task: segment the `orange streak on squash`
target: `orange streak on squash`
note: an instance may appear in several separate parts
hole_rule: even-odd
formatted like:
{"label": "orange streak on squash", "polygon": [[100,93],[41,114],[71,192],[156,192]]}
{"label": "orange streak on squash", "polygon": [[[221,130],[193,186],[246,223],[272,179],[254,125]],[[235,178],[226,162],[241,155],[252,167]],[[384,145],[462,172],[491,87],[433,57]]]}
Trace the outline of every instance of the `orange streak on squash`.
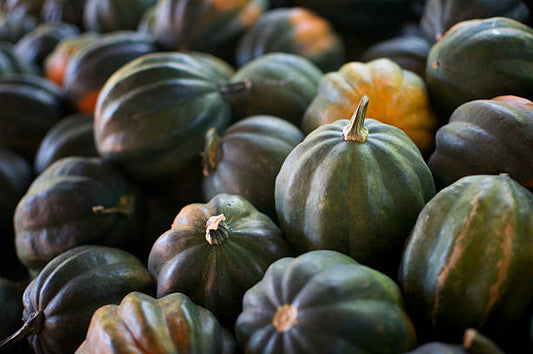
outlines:
{"label": "orange streak on squash", "polygon": [[80,112],[88,114],[94,114],[94,109],[95,111],[96,104],[100,90],[96,90],[98,91],[91,91],[84,96],[78,101],[77,106]]}
{"label": "orange streak on squash", "polygon": [[244,28],[248,28],[252,26],[262,14],[263,13],[263,9],[256,3],[252,3],[248,5],[241,11],[241,12],[239,16]]}
{"label": "orange streak on squash", "polygon": [[327,21],[307,10],[302,8],[296,8],[291,11],[291,14],[289,20],[294,30],[294,38],[295,42],[301,43],[303,48],[302,55],[311,55],[322,52],[330,46],[331,46],[334,39],[330,25]]}

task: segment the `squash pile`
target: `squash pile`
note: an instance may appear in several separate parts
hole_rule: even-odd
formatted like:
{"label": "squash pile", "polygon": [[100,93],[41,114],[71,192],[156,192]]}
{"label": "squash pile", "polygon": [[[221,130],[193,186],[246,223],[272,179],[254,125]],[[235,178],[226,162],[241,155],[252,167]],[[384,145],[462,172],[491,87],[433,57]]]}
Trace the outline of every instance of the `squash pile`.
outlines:
{"label": "squash pile", "polygon": [[533,353],[533,5],[524,0],[0,0],[0,353],[318,353]]}

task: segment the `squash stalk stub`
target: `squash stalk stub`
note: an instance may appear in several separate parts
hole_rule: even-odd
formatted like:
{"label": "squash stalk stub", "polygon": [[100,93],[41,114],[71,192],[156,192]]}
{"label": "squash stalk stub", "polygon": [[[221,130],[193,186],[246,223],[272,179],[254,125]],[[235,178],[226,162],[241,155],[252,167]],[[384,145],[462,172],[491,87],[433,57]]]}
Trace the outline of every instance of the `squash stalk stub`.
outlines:
{"label": "squash stalk stub", "polygon": [[222,94],[227,98],[232,96],[249,90],[252,86],[252,84],[250,80],[246,79],[243,80],[230,83],[222,83],[218,84],[218,91]]}
{"label": "squash stalk stub", "polygon": [[364,95],[361,99],[351,119],[349,124],[343,129],[343,139],[346,141],[352,141],[362,143],[366,142],[368,135],[368,129],[364,126],[364,122],[369,100],[368,96]]}
{"label": "squash stalk stub", "polygon": [[291,329],[297,324],[298,310],[296,307],[290,304],[286,304],[278,308],[272,319],[272,323],[276,330],[281,333],[287,332]]}
{"label": "squash stalk stub", "polygon": [[119,205],[114,207],[94,206],[92,208],[93,213],[99,215],[103,215],[116,213],[120,213],[126,216],[131,216],[134,212],[134,204],[135,200],[134,196],[128,195],[124,196],[120,196]]}
{"label": "squash stalk stub", "polygon": [[16,332],[7,338],[0,342],[0,351],[1,351],[18,342],[23,339],[28,337],[32,335],[36,335],[42,331],[42,329],[45,317],[44,312],[40,311],[36,311],[31,313],[21,328]]}
{"label": "squash stalk stub", "polygon": [[223,214],[219,214],[221,215],[212,216],[207,220],[206,225],[206,233],[205,237],[210,245],[219,245],[226,241],[229,237],[229,230],[227,225],[225,222],[226,218]]}
{"label": "squash stalk stub", "polygon": [[215,128],[210,128],[206,133],[205,137],[205,141],[204,150],[202,154],[202,172],[204,177],[209,176],[216,168],[221,158],[220,140],[220,136]]}

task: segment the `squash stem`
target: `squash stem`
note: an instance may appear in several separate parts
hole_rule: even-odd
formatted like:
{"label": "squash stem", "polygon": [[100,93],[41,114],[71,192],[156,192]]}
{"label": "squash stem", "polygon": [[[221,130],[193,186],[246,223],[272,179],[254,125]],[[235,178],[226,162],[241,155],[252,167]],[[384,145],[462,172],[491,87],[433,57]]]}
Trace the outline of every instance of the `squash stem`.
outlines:
{"label": "squash stem", "polygon": [[226,98],[231,97],[236,94],[244,92],[250,89],[252,85],[250,81],[247,79],[243,79],[245,80],[235,82],[227,83],[220,83],[218,84],[218,88],[219,92],[223,94]]}
{"label": "squash stem", "polygon": [[504,354],[504,352],[494,343],[489,339],[480,334],[477,330],[473,329],[466,329],[463,340],[463,346],[469,353],[478,354]]}
{"label": "squash stem", "polygon": [[343,139],[346,141],[352,141],[362,143],[366,142],[368,135],[368,129],[364,126],[364,122],[369,100],[368,96],[364,95],[361,99],[359,103],[357,108],[351,118],[350,122],[343,130]]}
{"label": "squash stem", "polygon": [[203,176],[206,177],[210,175],[216,168],[221,158],[220,140],[220,136],[215,128],[211,128],[206,132],[205,139],[204,149],[202,153],[202,168]]}
{"label": "squash stem", "polygon": [[105,215],[109,214],[118,213],[128,216],[132,215],[135,210],[134,205],[135,200],[134,196],[130,195],[122,196],[121,195],[118,206],[108,207],[101,206],[101,205],[97,206],[93,206],[92,209],[93,213],[99,215]]}
{"label": "squash stem", "polygon": [[15,344],[21,340],[28,337],[28,336],[35,335],[41,332],[43,325],[45,316],[43,311],[37,311],[31,313],[21,328],[16,332],[7,338],[0,342],[0,351],[10,346]]}
{"label": "squash stem", "polygon": [[216,216],[212,216],[207,220],[206,225],[206,232],[205,237],[210,245],[219,245],[226,241],[229,237],[229,229],[225,221],[225,215],[221,214]]}

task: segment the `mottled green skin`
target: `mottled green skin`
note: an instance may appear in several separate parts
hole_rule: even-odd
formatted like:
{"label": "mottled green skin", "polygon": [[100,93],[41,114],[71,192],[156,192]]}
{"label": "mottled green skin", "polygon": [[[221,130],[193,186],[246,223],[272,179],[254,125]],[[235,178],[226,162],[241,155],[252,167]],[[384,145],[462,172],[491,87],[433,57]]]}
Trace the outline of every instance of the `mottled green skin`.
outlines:
{"label": "mottled green skin", "polygon": [[38,311],[44,312],[45,318],[40,332],[29,336],[28,340],[36,353],[71,353],[75,351],[85,338],[91,318],[95,310],[107,304],[117,304],[130,292],[137,291],[153,295],[153,280],[144,265],[132,255],[119,249],[97,246],[80,246],[63,253],[52,260],[27,287],[23,295],[24,310],[23,315],[23,321],[32,313]]}
{"label": "mottled green skin", "polygon": [[436,193],[430,171],[414,143],[400,129],[367,118],[364,123],[369,132],[367,141],[363,143],[343,140],[343,130],[350,121],[342,120],[319,127],[308,135],[287,157],[276,179],[275,199],[279,222],[290,244],[300,252],[319,249],[331,249],[350,255],[359,262],[393,274],[397,268],[403,244],[416,220],[418,214],[424,205]]}
{"label": "mottled green skin", "polygon": [[471,0],[467,1],[461,0],[428,0],[424,8],[424,11],[420,20],[420,28],[427,39],[433,44],[439,40],[447,30],[457,23],[467,20],[488,18],[498,16],[510,18],[524,22],[528,19],[528,12],[527,8],[521,0]]}
{"label": "mottled green skin", "polygon": [[109,32],[117,30],[135,30],[142,16],[146,10],[156,4],[157,0],[87,0],[83,12],[83,22],[85,29],[98,32]]}
{"label": "mottled green skin", "polygon": [[27,74],[14,74],[7,76],[0,77],[0,147],[9,149],[29,157],[33,156],[38,148],[41,141],[47,132],[53,125],[67,114],[68,110],[65,98],[59,87],[53,83],[39,76]]}
{"label": "mottled green skin", "polygon": [[[67,157],[53,163],[35,179],[15,210],[15,241],[18,257],[35,276],[53,257],[73,247],[85,244],[95,244],[120,247],[133,251],[137,245],[140,234],[139,226],[142,222],[141,213],[141,201],[138,190],[132,186],[115,167],[102,161],[98,158]],[[132,198],[130,209],[126,212],[114,212],[106,214],[99,214],[92,209],[101,206],[107,208],[120,207],[122,198]]]}
{"label": "mottled green skin", "polygon": [[[278,228],[266,215],[259,212],[248,202],[240,196],[220,194],[206,204],[191,204],[183,208],[176,217],[170,230],[161,235],[154,244],[150,253],[148,264],[151,273],[157,280],[158,298],[174,292],[182,292],[191,298],[195,303],[212,311],[222,324],[231,327],[242,308],[242,297],[247,290],[260,280],[269,265],[278,259],[292,254]],[[210,244],[206,238],[206,223],[209,217],[224,214],[228,232],[228,238],[220,244]]]}
{"label": "mottled green skin", "polygon": [[494,174],[506,173],[526,187],[533,188],[533,121],[533,103],[527,100],[505,102],[493,100],[475,100],[462,105],[455,110],[448,123],[440,128],[436,134],[436,149],[430,157],[428,163],[438,187],[444,187],[467,175]]}
{"label": "mottled green skin", "polygon": [[139,180],[148,181],[175,174],[188,168],[199,160],[199,153],[202,149],[204,134],[209,128],[214,127],[222,131],[229,125],[231,118],[231,108],[219,91],[219,83],[226,81],[219,68],[215,69],[203,61],[182,53],[154,53],[137,59],[119,69],[105,84],[99,96],[95,112],[95,123],[94,127],[96,146],[101,156],[105,159],[121,165],[130,175]]}
{"label": "mottled green skin", "polygon": [[499,343],[520,345],[527,331],[533,304],[533,194],[507,176],[476,175],[464,177],[438,193],[422,210],[405,248],[399,275],[409,313],[417,318],[420,327],[430,332],[433,337],[455,341],[459,340],[466,328],[476,328]]}
{"label": "mottled green skin", "polygon": [[174,293],[158,299],[153,298],[139,292],[132,292],[125,297],[119,305],[107,305],[98,309],[92,317],[86,339],[77,350],[75,354],[110,353],[120,354],[141,353],[165,354],[170,353],[209,354],[228,354],[236,352],[236,343],[230,332],[221,326],[211,312],[193,303],[186,295],[179,293]]}
{"label": "mottled green skin", "polygon": [[489,99],[501,95],[516,95],[522,97],[531,97],[533,93],[533,69],[530,64],[533,59],[533,29],[521,23],[511,19],[496,17],[483,20],[471,20],[462,22],[446,33],[431,49],[428,58],[425,76],[432,102],[445,118],[449,117],[453,110],[463,103],[477,99]]}
{"label": "mottled green skin", "polygon": [[303,140],[303,134],[299,129],[287,121],[271,116],[253,116],[244,119],[230,126],[222,136],[218,137],[217,142],[213,142],[212,135],[206,134],[206,144],[203,157],[204,175],[202,185],[205,198],[209,200],[219,193],[236,194],[242,196],[259,210],[275,220],[277,218],[275,208],[274,193],[275,179],[285,159],[293,148]]}
{"label": "mottled green skin", "polygon": [[38,174],[44,171],[50,165],[61,158],[70,156],[91,157],[98,157],[98,153],[96,149],[94,141],[93,126],[94,121],[93,116],[79,113],[64,118],[54,125],[46,134],[37,151],[34,161],[34,171]]}
{"label": "mottled green skin", "polygon": [[300,127],[302,117],[318,90],[318,84],[323,74],[319,68],[309,60],[297,55],[285,53],[269,53],[255,59],[239,69],[231,79],[231,83],[242,82],[248,82],[249,86],[246,90],[227,94],[232,105],[234,119],[238,120],[253,115],[272,115],[286,120]]}
{"label": "mottled green skin", "polygon": [[[243,302],[243,312],[239,315],[235,329],[237,340],[246,353],[304,353],[308,354],[323,353],[401,353],[413,349],[416,343],[414,329],[403,308],[403,302],[399,288],[390,278],[370,268],[360,265],[348,256],[332,251],[312,251],[295,258],[284,258],[274,263],[269,267],[262,280],[246,292]],[[280,333],[273,325],[273,318],[278,308],[289,303],[297,309],[296,324],[286,332]]]}

